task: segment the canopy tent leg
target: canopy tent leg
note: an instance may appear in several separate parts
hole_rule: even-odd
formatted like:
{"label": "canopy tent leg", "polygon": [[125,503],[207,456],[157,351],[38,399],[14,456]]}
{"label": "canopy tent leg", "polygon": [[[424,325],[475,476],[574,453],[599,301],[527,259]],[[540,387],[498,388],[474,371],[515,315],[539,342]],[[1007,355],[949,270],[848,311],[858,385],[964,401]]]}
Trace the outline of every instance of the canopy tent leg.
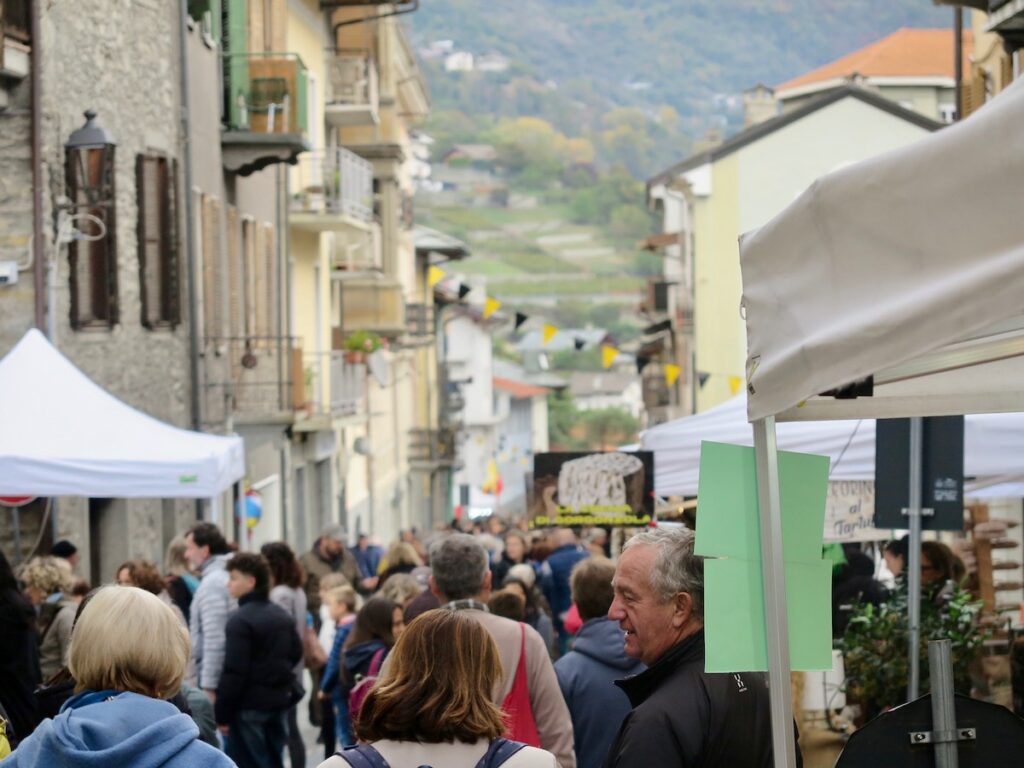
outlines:
{"label": "canopy tent leg", "polygon": [[920,620],[922,516],[922,491],[923,421],[921,417],[910,418],[909,477],[908,509],[903,511],[909,516],[909,538],[907,562],[908,616],[908,650],[909,674],[907,694],[907,702],[913,701],[919,697],[920,667]]}
{"label": "canopy tent leg", "polygon": [[780,500],[775,418],[771,416],[753,422],[760,518],[760,534],[765,611],[773,754],[776,768],[794,768],[796,764],[790,672],[789,645],[783,553],[782,520]]}

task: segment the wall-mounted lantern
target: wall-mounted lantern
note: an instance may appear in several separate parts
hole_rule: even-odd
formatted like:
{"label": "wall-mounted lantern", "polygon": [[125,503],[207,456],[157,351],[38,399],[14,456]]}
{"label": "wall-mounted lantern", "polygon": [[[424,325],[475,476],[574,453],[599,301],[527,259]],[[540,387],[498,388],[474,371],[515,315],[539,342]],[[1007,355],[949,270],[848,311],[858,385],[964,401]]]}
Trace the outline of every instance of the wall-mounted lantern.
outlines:
{"label": "wall-mounted lantern", "polygon": [[116,144],[111,134],[96,122],[96,111],[89,109],[84,114],[86,121],[83,126],[73,132],[65,145],[67,168],[67,182],[72,206],[94,207],[112,201],[114,186],[114,156]]}

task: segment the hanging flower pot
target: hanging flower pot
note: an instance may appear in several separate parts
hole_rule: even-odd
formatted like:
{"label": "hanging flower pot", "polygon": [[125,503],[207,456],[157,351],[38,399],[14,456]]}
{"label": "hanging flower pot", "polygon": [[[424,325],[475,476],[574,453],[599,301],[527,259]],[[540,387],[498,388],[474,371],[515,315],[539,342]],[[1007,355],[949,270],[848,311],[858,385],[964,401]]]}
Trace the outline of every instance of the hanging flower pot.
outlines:
{"label": "hanging flower pot", "polygon": [[346,363],[353,364],[365,364],[366,360],[366,353],[361,350],[345,350],[344,357]]}

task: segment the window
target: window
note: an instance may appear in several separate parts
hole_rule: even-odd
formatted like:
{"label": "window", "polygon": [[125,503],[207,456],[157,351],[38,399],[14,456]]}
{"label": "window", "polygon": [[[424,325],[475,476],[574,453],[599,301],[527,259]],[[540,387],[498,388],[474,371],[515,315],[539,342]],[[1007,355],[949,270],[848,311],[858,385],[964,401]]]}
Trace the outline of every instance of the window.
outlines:
{"label": "window", "polygon": [[30,4],[32,0],[0,0],[0,38],[6,35],[26,44],[30,42],[31,24]]}
{"label": "window", "polygon": [[114,167],[114,147],[68,151],[66,170],[67,192],[71,202],[75,228],[79,233],[69,246],[70,325],[75,330],[90,328],[111,328],[118,323],[118,298],[115,222]]}
{"label": "window", "polygon": [[175,161],[160,155],[140,155],[136,162],[136,172],[138,215],[137,231],[141,306],[141,323],[145,328],[174,327],[181,323],[180,293],[180,278],[177,231],[177,166]]}

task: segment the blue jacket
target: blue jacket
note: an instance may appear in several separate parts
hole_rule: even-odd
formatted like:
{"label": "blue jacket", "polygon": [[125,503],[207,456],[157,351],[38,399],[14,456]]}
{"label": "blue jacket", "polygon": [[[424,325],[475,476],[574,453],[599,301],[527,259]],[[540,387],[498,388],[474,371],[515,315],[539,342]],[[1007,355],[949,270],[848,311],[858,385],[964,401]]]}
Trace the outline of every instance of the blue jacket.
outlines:
{"label": "blue jacket", "polygon": [[350,550],[357,564],[360,574],[364,578],[369,578],[377,575],[380,563],[384,554],[382,548],[376,545],[370,544],[365,550],[361,550],[358,546],[351,547]]}
{"label": "blue jacket", "polygon": [[607,753],[623,721],[632,709],[629,700],[623,691],[614,685],[615,680],[642,672],[646,668],[641,662],[625,655],[623,633],[616,622],[604,618],[590,619],[579,630],[572,650],[553,665],[572,719],[578,768],[599,768],[603,763]]}
{"label": "blue jacket", "polygon": [[327,663],[321,678],[321,690],[327,694],[336,693],[336,699],[340,700],[339,677],[341,669],[341,661],[343,654],[343,646],[355,623],[351,622],[341,626],[336,629],[331,650],[328,657]]}
{"label": "blue jacket", "polygon": [[550,579],[541,579],[543,590],[552,610],[555,627],[560,633],[563,629],[562,616],[570,609],[572,602],[570,583],[570,578],[573,567],[579,562],[589,556],[586,551],[572,544],[568,544],[555,549],[544,562],[542,569],[550,574]]}
{"label": "blue jacket", "polygon": [[198,728],[189,716],[181,713],[173,704],[134,693],[87,692],[70,699],[56,718],[44,720],[10,757],[2,762],[3,768],[47,768],[61,766],[80,768],[107,768],[114,766],[137,768],[234,768],[234,763],[223,753],[199,740]]}

